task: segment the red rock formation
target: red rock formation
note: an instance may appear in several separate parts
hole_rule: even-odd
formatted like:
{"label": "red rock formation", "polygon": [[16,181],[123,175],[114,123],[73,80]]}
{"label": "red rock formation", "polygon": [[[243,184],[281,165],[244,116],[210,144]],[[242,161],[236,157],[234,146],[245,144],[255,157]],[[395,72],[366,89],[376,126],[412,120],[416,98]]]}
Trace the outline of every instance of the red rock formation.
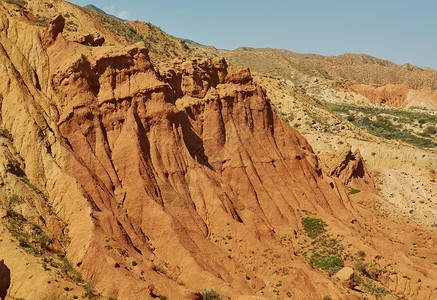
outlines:
{"label": "red rock formation", "polygon": [[357,93],[364,96],[374,103],[380,103],[395,107],[404,108],[412,106],[419,106],[430,109],[437,109],[437,93],[427,90],[414,90],[400,83],[378,84],[366,84],[353,81],[344,81],[336,84],[335,86],[341,90],[350,91]]}
{"label": "red rock formation", "polygon": [[[316,155],[303,137],[274,114],[261,87],[253,83],[248,69],[229,68],[223,59],[182,61],[175,61],[158,73],[149,62],[147,50],[137,45],[125,48],[96,48],[92,49],[58,38],[48,49],[52,87],[58,96],[56,104],[59,108],[58,133],[70,154],[64,166],[83,188],[93,208],[94,224],[109,236],[113,236],[118,243],[129,246],[129,255],[140,257],[142,268],[152,261],[179,268],[180,279],[199,290],[206,284],[216,286],[226,293],[252,293],[253,288],[244,280],[231,279],[238,273],[252,273],[244,265],[250,262],[237,253],[240,247],[259,253],[261,245],[275,243],[274,232],[283,228],[299,228],[301,219],[296,216],[296,208],[322,212],[334,209],[348,219],[349,214],[343,202],[323,179]],[[101,278],[97,286],[105,291],[119,290],[118,296],[127,296],[142,288],[140,283],[117,286],[113,283],[109,286],[102,283],[115,277],[105,268],[92,267],[100,258],[88,253],[83,259],[81,269],[89,276]],[[175,295],[181,292],[168,282],[165,287],[152,274],[146,281],[151,282],[165,294]],[[227,245],[218,243],[228,234],[227,227],[231,230],[233,241]],[[231,249],[239,259],[229,259],[227,249]],[[315,278],[308,287],[308,291],[312,290],[320,279]],[[101,256],[102,250],[96,247],[93,251]],[[263,284],[261,278],[254,285],[259,287]],[[224,287],[231,282],[232,290]],[[115,269],[118,274],[124,271]]]}

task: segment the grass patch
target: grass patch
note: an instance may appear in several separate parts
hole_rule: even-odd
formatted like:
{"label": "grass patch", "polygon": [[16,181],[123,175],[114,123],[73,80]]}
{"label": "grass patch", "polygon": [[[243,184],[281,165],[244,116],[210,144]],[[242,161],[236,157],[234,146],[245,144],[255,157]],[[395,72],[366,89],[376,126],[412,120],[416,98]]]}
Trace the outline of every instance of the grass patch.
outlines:
{"label": "grass patch", "polygon": [[351,195],[356,194],[362,191],[359,190],[354,188],[350,188],[349,193]]}
{"label": "grass patch", "polygon": [[306,232],[308,236],[314,239],[322,233],[326,231],[324,227],[327,225],[323,221],[323,220],[315,218],[306,217],[301,220],[303,227]]}
{"label": "grass patch", "polygon": [[320,268],[326,271],[331,275],[335,274],[339,270],[344,266],[344,262],[343,261],[340,257],[333,255],[326,255],[322,253],[314,253],[309,259],[311,265],[315,267]]}

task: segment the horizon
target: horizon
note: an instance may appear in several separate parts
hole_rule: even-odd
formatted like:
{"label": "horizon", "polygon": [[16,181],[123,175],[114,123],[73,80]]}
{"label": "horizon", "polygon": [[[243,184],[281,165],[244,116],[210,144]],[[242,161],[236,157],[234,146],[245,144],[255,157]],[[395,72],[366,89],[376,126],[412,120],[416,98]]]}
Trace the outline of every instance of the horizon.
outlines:
{"label": "horizon", "polygon": [[173,9],[163,9],[161,3],[155,0],[144,2],[140,1],[70,0],[71,3],[82,6],[90,4],[122,19],[148,22],[158,27],[168,34],[220,49],[233,50],[240,47],[285,49],[293,52],[317,54],[325,56],[336,56],[347,53],[364,54],[393,62],[399,65],[408,64],[437,70],[437,41],[433,37],[437,22],[433,16],[437,11],[437,3],[427,0],[414,3],[404,0],[397,1],[387,0],[382,3],[374,0],[363,3],[354,3],[344,0],[325,1],[313,0],[302,3],[295,1],[253,1],[241,0],[235,3],[228,0],[220,3],[207,3],[195,0],[182,3],[174,0],[168,1],[166,6]]}

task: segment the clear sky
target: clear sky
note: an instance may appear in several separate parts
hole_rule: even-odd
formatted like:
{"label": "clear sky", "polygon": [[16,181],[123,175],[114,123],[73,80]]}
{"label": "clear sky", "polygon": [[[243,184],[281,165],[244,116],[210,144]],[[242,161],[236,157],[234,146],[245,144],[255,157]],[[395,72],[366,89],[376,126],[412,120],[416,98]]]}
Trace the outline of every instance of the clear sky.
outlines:
{"label": "clear sky", "polygon": [[91,4],[124,19],[150,22],[173,36],[190,39],[205,45],[211,45],[217,48],[231,50],[241,46],[281,48],[302,53],[312,53],[326,55],[338,55],[344,53],[363,53],[392,61],[398,64],[410,63],[419,66],[437,69],[437,0],[277,0],[262,1],[256,0],[184,0],[70,0],[69,2],[83,6]]}

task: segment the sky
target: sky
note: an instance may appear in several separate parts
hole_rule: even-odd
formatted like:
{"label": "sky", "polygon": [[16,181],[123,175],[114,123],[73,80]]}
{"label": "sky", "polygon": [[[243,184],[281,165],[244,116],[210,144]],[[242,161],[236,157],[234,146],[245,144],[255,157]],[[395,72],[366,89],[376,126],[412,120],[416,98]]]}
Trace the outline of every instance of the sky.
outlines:
{"label": "sky", "polygon": [[211,45],[217,48],[231,50],[239,47],[280,48],[302,53],[312,53],[324,55],[339,55],[345,53],[367,54],[383,59],[387,59],[398,64],[410,63],[422,67],[437,68],[437,0],[288,0],[271,0],[267,1],[251,0],[223,0],[219,1],[203,0],[165,0],[69,0],[69,2],[82,6],[92,4],[123,19],[149,22],[171,35],[192,40],[205,45]]}

